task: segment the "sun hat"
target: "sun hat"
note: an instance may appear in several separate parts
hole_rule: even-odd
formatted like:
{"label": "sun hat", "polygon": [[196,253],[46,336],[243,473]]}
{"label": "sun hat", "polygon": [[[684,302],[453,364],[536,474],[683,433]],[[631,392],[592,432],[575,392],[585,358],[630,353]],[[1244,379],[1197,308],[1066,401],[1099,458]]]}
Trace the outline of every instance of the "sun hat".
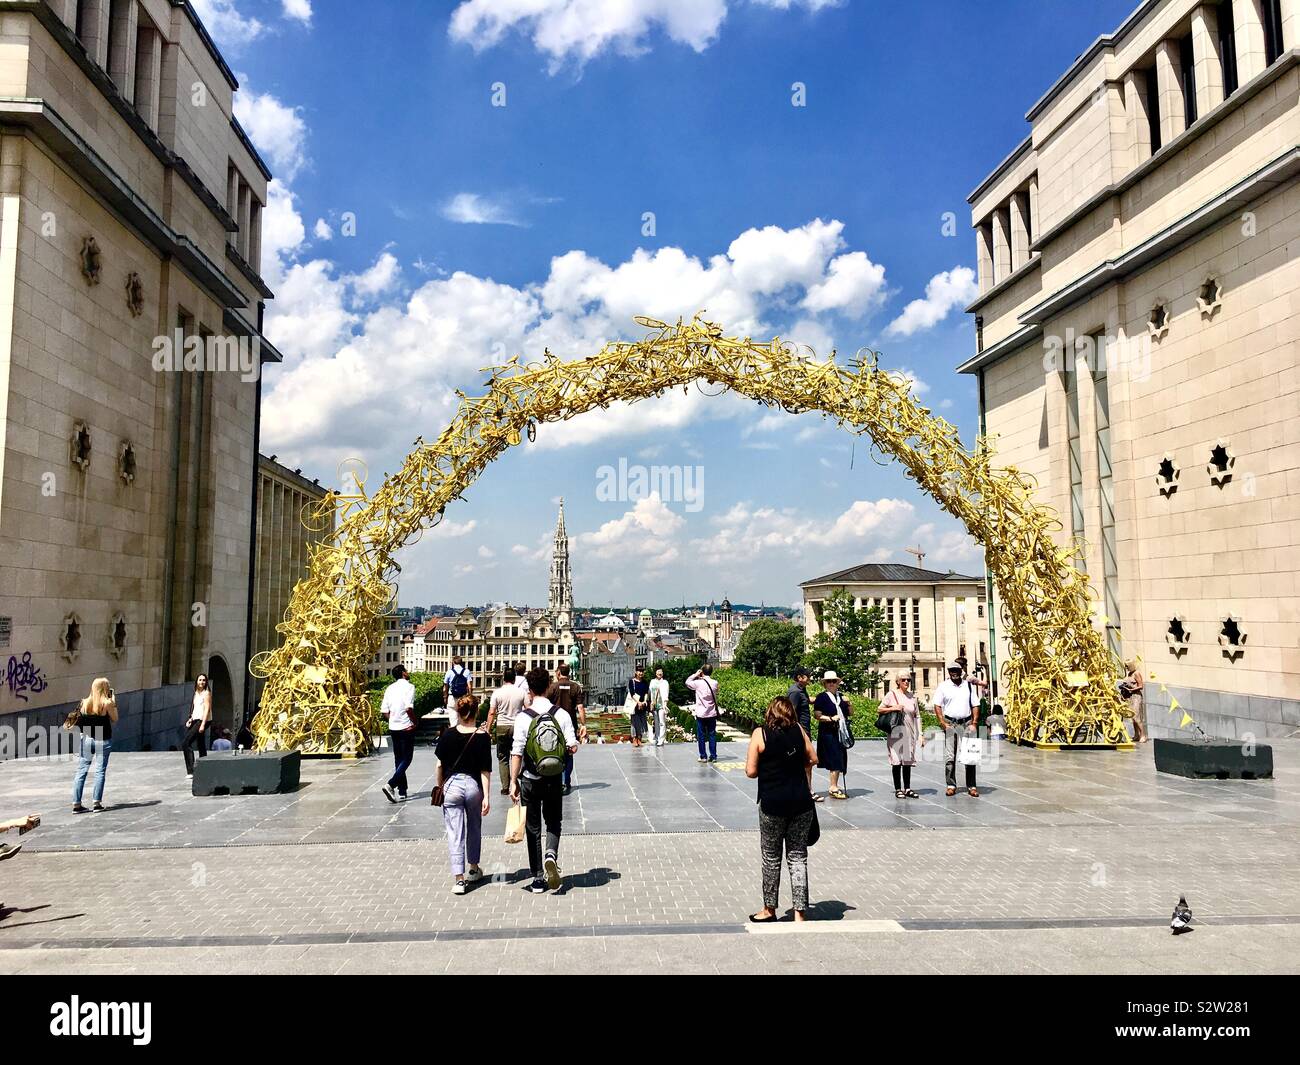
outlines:
{"label": "sun hat", "polygon": [[822,677],[823,682],[828,681],[838,681],[842,678],[839,678],[835,671],[829,670],[824,672],[823,679]]}

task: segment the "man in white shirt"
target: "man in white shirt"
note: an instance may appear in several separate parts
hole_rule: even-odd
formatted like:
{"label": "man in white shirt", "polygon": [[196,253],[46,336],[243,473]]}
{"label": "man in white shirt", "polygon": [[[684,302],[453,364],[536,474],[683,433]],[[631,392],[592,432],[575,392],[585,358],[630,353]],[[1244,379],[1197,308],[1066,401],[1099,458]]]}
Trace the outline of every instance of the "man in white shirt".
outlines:
{"label": "man in white shirt", "polygon": [[[566,710],[553,706],[545,694],[551,684],[551,675],[539,665],[525,675],[532,701],[516,716],[512,749],[510,794],[513,802],[523,802],[526,818],[526,833],[530,865],[533,876],[529,889],[532,893],[543,893],[549,888],[553,890],[560,885],[560,868],[557,862],[563,815],[563,757],[559,758],[558,772],[543,774],[532,764],[527,751],[530,730],[538,720],[552,717],[559,729],[568,755],[576,752],[578,744],[571,717]],[[541,832],[543,819],[546,827],[546,847],[542,851]]]}
{"label": "man in white shirt", "polygon": [[501,794],[508,794],[510,781],[510,762],[516,719],[525,702],[525,692],[517,686],[514,668],[507,668],[503,674],[503,684],[492,693],[486,727],[489,736],[495,737],[501,782]]}
{"label": "man in white shirt", "polygon": [[670,687],[662,668],[656,668],[654,678],[650,683],[650,705],[652,717],[652,739],[656,747],[665,745],[666,721],[670,696]]}
{"label": "man in white shirt", "polygon": [[[954,662],[948,666],[948,678],[937,687],[933,696],[933,708],[944,731],[946,795],[953,796],[956,791],[956,761],[959,738],[964,735],[977,735],[979,696],[975,688],[965,677],[965,672],[959,664]],[[971,797],[978,797],[975,765],[966,765],[965,770],[966,787]]]}
{"label": "man in white shirt", "polygon": [[413,761],[414,745],[417,720],[414,710],[415,692],[414,686],[406,678],[407,672],[403,666],[393,666],[394,682],[385,690],[380,713],[388,719],[390,739],[394,756],[395,772],[381,791],[392,804],[406,800],[408,787],[406,773]]}
{"label": "man in white shirt", "polygon": [[514,666],[515,676],[515,683],[521,692],[527,694],[528,690],[528,686],[526,678],[526,664],[522,661],[517,661]]}

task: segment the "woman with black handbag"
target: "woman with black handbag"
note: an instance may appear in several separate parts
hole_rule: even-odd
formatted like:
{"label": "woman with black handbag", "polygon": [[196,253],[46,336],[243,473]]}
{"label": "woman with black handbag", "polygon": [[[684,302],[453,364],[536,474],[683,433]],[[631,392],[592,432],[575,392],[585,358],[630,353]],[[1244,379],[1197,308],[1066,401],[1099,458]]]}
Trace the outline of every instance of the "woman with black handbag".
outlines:
{"label": "woman with black handbag", "polygon": [[442,808],[454,884],[453,894],[465,895],[468,882],[480,880],[483,875],[480,865],[482,836],[481,829],[482,818],[490,812],[489,790],[491,782],[493,748],[486,731],[477,727],[478,699],[472,695],[464,695],[455,703],[458,719],[456,726],[445,730],[439,739],[435,752],[438,763],[431,803]]}
{"label": "woman with black handbag", "polygon": [[916,700],[910,689],[910,676],[902,675],[897,678],[896,686],[887,693],[880,705],[877,726],[887,736],[887,749],[895,787],[896,798],[919,798],[918,793],[911,789],[911,771],[916,762],[917,747],[925,742],[921,733],[919,712]]}
{"label": "woman with black handbag", "polygon": [[795,922],[805,921],[808,904],[807,852],[820,833],[806,769],[818,761],[808,734],[800,726],[792,703],[783,696],[773,699],[766,710],[764,726],[753,731],[747,755],[746,776],[758,780],[759,819],[764,909],[750,916],[750,922],[763,923],[776,920],[783,850],[789,869]]}
{"label": "woman with black handbag", "polygon": [[817,764],[828,771],[830,776],[829,797],[839,800],[848,800],[848,793],[841,785],[841,774],[847,780],[848,752],[854,741],[848,726],[851,704],[840,692],[841,680],[834,671],[825,671],[822,680],[824,688],[813,703],[813,716],[819,723],[817,746]]}

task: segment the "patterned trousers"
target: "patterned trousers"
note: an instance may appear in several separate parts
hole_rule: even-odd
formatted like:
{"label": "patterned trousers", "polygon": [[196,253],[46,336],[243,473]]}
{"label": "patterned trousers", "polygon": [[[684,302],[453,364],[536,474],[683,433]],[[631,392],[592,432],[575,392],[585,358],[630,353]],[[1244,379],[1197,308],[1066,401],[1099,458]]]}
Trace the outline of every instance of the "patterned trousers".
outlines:
{"label": "patterned trousers", "polygon": [[806,911],[808,907],[808,840],[815,813],[812,809],[793,817],[773,817],[760,812],[759,822],[762,859],[762,882],[764,906],[775,910],[778,903],[783,848],[789,869],[794,910]]}

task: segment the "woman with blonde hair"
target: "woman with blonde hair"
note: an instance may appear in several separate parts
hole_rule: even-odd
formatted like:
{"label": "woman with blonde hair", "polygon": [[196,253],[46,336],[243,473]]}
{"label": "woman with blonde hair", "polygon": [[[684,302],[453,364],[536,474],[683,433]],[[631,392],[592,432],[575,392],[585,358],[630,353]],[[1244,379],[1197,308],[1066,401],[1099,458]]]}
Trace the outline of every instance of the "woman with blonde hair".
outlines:
{"label": "woman with blonde hair", "polygon": [[93,810],[102,811],[107,761],[111,750],[112,730],[119,717],[113,690],[106,678],[98,678],[92,684],[90,694],[66,720],[64,728],[81,730],[80,757],[73,790],[73,813],[78,814],[87,811],[82,802],[85,783],[92,763],[96,763],[96,774],[93,789]]}
{"label": "woman with blonde hair", "polygon": [[763,910],[750,916],[751,923],[776,921],[783,849],[790,875],[794,921],[804,921],[808,905],[807,857],[816,824],[816,813],[808,778],[808,767],[817,764],[817,754],[799,722],[792,702],[784,696],[778,696],[768,705],[763,726],[752,732],[746,764],[746,776],[758,780],[759,819],[762,872]]}
{"label": "woman with blonde hair", "polygon": [[1144,743],[1148,741],[1144,694],[1145,682],[1144,677],[1135,660],[1129,660],[1124,663],[1126,675],[1120,687],[1121,694],[1129,706],[1134,726],[1134,740],[1138,743]]}

